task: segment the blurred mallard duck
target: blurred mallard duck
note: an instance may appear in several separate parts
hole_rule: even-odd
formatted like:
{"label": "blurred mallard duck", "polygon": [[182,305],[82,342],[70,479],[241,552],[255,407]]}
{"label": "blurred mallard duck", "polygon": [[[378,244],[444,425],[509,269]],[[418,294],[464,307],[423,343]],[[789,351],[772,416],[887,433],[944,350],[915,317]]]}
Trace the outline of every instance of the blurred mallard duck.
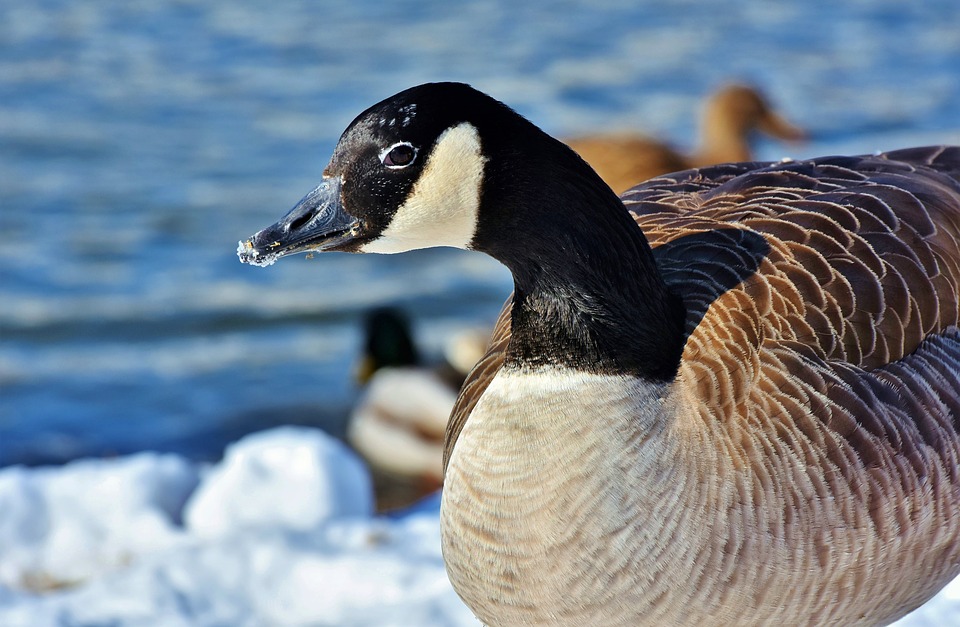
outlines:
{"label": "blurred mallard duck", "polygon": [[772,109],[767,100],[755,87],[739,84],[730,84],[719,89],[705,102],[701,133],[701,147],[695,152],[686,156],[667,144],[641,134],[629,133],[591,135],[570,139],[566,142],[588,162],[616,193],[620,193],[641,182],[662,174],[721,163],[753,160],[749,140],[753,131],[760,131],[778,139],[797,141],[805,138],[805,133]]}
{"label": "blurred mallard duck", "polygon": [[469,370],[485,351],[487,338],[480,339],[478,333],[466,332],[452,336],[446,343],[443,363],[427,365],[413,337],[410,323],[401,311],[394,308],[379,308],[370,312],[366,319],[364,351],[356,371],[356,379],[365,389],[351,414],[347,429],[348,440],[371,466],[378,506],[381,511],[406,505],[439,488],[442,482],[442,461],[445,430],[459,387]]}

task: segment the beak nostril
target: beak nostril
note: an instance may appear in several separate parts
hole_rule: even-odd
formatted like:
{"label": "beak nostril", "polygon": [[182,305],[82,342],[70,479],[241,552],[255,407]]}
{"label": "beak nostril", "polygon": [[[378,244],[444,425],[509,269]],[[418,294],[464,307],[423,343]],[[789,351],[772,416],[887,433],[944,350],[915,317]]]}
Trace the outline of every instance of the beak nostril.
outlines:
{"label": "beak nostril", "polygon": [[297,231],[309,222],[315,215],[315,211],[308,211],[291,221],[289,225],[289,231]]}

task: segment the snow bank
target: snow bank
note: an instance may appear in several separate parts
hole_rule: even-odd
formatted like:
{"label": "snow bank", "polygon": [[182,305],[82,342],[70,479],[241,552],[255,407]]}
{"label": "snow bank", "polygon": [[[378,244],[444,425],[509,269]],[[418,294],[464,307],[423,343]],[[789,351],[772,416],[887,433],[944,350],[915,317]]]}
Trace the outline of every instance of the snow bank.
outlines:
{"label": "snow bank", "polygon": [[[142,454],[120,459],[75,462],[55,469],[0,469],[0,624],[4,627],[64,627],[106,625],[118,627],[237,627],[325,625],[477,627],[478,623],[452,590],[445,573],[440,548],[437,495],[396,516],[372,518],[369,479],[357,459],[341,445],[316,429],[280,428],[247,437],[231,447],[221,464],[206,469],[172,455]],[[927,605],[897,624],[903,627],[960,625],[960,583],[958,579]]]}
{"label": "snow bank", "polygon": [[435,516],[419,515],[397,521],[354,520],[331,522],[308,533],[261,528],[203,542],[190,542],[160,556],[156,554],[114,574],[78,589],[42,596],[16,596],[4,602],[0,594],[0,625],[7,627],[38,627],[68,625],[166,626],[171,625],[209,626],[386,625],[478,625],[467,608],[460,602],[448,584],[439,549],[439,527]]}
{"label": "snow bank", "polygon": [[368,517],[373,513],[372,490],[369,476],[363,464],[347,449],[321,431],[296,427],[284,427],[249,436],[228,447],[223,462],[209,471],[186,507],[184,517],[187,529],[203,536],[221,536],[244,529],[277,527],[306,530],[327,519],[348,516]]}
{"label": "snow bank", "polygon": [[41,590],[68,585],[95,577],[125,564],[139,556],[168,548],[181,537],[180,513],[184,503],[198,483],[198,469],[178,456],[143,453],[113,460],[82,460],[57,468],[28,469],[16,467],[0,470],[0,585],[31,590]]}
{"label": "snow bank", "polygon": [[230,446],[222,462],[208,469],[172,455],[142,454],[110,460],[86,460],[55,468],[8,468],[0,470],[0,622],[3,627],[44,627],[86,625],[146,626],[377,625],[478,625],[448,584],[440,551],[437,497],[397,518],[372,518],[372,490],[366,469],[350,450],[317,429],[284,427],[251,435]]}

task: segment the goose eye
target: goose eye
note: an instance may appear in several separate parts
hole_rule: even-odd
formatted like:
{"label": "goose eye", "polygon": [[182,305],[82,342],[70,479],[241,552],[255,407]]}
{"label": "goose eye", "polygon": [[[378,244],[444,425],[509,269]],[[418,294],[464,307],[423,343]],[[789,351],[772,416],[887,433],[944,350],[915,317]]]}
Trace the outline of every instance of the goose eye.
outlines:
{"label": "goose eye", "polygon": [[403,142],[394,145],[388,149],[382,157],[383,164],[389,167],[398,168],[405,167],[413,162],[417,153],[416,149],[409,143]]}

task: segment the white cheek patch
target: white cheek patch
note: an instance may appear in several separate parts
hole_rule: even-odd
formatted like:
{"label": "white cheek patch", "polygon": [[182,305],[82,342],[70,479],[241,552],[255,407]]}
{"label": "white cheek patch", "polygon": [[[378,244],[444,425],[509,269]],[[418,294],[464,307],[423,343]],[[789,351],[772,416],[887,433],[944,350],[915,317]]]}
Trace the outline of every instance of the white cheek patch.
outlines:
{"label": "white cheek patch", "polygon": [[448,246],[465,249],[473,239],[476,229],[485,160],[481,153],[481,146],[476,128],[468,123],[462,123],[441,133],[420,177],[404,204],[398,209],[390,223],[378,238],[363,247],[363,252],[392,253],[431,247]]}

